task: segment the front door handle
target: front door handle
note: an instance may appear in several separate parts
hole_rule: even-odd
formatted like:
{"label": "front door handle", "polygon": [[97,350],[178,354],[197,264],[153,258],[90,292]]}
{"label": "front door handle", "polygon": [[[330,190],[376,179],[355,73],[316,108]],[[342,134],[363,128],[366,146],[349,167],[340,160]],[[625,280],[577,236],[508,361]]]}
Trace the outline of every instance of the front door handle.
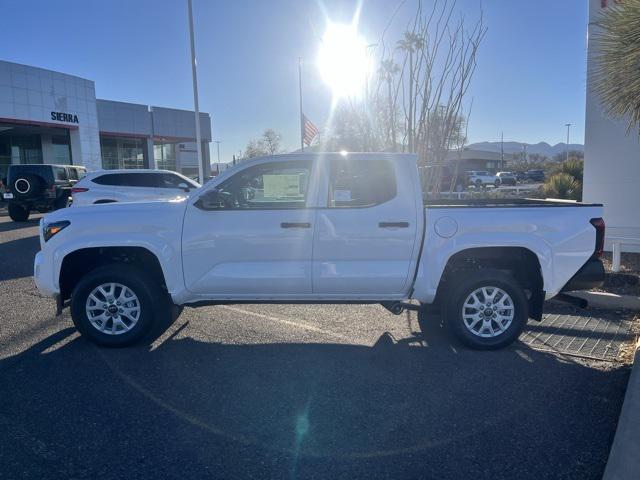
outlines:
{"label": "front door handle", "polygon": [[283,222],[280,224],[281,228],[310,228],[312,224],[305,222]]}
{"label": "front door handle", "polygon": [[410,227],[408,222],[379,222],[379,228],[406,228]]}

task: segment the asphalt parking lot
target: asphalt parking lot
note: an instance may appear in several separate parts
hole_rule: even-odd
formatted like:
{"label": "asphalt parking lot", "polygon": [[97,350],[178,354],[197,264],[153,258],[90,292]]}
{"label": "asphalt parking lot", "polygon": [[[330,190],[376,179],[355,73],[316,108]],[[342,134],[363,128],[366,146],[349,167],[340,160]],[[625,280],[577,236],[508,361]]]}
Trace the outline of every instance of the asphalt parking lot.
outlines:
{"label": "asphalt parking lot", "polygon": [[[0,478],[256,478],[601,479],[615,430],[629,370],[620,362],[595,360],[560,354],[524,341],[498,352],[473,352],[452,344],[435,316],[391,315],[379,306],[310,306],[244,305],[186,309],[169,330],[151,345],[113,350],[96,347],[78,336],[66,311],[60,318],[54,316],[54,302],[38,294],[31,280],[33,254],[38,250],[37,215],[28,224],[16,224],[0,215]],[[531,334],[539,338],[538,324],[531,322]],[[562,313],[561,307],[551,303],[548,309]]]}

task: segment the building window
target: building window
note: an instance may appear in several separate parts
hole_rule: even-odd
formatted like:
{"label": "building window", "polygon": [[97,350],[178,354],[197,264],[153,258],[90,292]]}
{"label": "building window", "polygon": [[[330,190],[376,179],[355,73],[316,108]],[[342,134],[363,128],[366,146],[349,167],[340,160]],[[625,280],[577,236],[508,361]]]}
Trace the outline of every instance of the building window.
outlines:
{"label": "building window", "polygon": [[52,136],[52,143],[54,159],[54,163],[58,164],[67,165],[73,164],[72,163],[70,146],[69,137],[67,133],[67,136]]}
{"label": "building window", "polygon": [[100,138],[102,157],[102,164],[104,169],[122,169],[145,168],[144,140],[139,138],[124,137],[106,136],[101,135]]}
{"label": "building window", "polygon": [[176,171],[176,155],[175,144],[166,143],[154,142],[154,158],[158,169],[162,169]]}

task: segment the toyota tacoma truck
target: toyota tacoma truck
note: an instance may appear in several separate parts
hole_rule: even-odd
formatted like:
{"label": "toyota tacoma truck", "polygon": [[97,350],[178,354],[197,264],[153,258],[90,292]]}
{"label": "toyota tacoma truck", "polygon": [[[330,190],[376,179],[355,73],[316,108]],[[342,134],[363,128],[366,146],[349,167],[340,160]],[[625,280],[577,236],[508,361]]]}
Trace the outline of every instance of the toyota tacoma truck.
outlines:
{"label": "toyota tacoma truck", "polygon": [[91,341],[108,346],[126,346],[142,340],[160,325],[168,325],[179,307],[243,303],[379,303],[397,315],[405,309],[437,307],[452,333],[465,344],[476,349],[496,349],[516,340],[529,318],[541,320],[544,301],[567,291],[592,288],[602,283],[604,272],[600,259],[605,239],[601,205],[549,200],[424,201],[415,156],[402,154],[297,154],[273,156],[240,163],[193,192],[189,199],[82,206],[49,213],[40,222],[41,251],[35,256],[34,275],[38,290],[57,299],[58,312],[69,305],[76,328]]}

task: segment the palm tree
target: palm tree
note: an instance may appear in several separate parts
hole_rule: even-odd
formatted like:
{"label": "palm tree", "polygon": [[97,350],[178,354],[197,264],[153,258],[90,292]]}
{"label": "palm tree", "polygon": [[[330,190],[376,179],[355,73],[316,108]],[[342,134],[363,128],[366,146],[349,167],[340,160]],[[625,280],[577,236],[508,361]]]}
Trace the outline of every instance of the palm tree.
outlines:
{"label": "palm tree", "polygon": [[416,33],[409,31],[405,31],[402,39],[397,42],[398,48],[409,55],[409,67],[410,71],[409,76],[409,107],[407,127],[408,143],[409,152],[413,153],[414,149],[414,134],[413,130],[414,108],[415,108],[413,95],[414,77],[414,53],[420,51],[424,46],[424,39]]}
{"label": "palm tree", "polygon": [[606,112],[612,117],[629,120],[629,128],[640,125],[640,0],[629,0],[624,2],[614,3],[604,10],[597,24],[599,30],[593,37],[599,45],[599,52],[596,58],[595,83],[595,90],[600,97]]}
{"label": "palm tree", "polygon": [[389,124],[391,135],[391,144],[392,152],[396,150],[395,112],[395,104],[393,96],[393,82],[394,78],[399,72],[399,66],[390,58],[381,62],[379,71],[381,79],[387,83],[388,95],[388,106]]}

